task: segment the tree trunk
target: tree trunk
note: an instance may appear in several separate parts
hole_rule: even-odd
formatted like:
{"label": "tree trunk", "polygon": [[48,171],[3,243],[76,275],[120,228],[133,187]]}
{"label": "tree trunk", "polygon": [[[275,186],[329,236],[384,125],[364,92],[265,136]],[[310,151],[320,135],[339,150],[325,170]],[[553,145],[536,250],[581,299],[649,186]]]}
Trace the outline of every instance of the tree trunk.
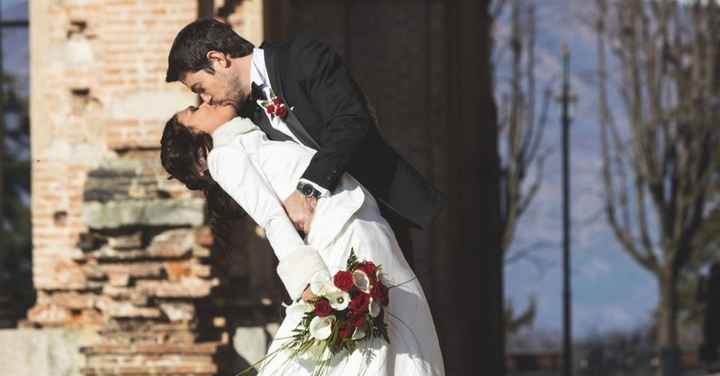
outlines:
{"label": "tree trunk", "polygon": [[680,353],[678,337],[677,318],[678,313],[677,294],[677,273],[673,271],[667,271],[661,274],[659,284],[660,289],[659,318],[657,332],[657,338],[659,349],[660,366],[658,370],[658,376],[677,376],[681,374]]}

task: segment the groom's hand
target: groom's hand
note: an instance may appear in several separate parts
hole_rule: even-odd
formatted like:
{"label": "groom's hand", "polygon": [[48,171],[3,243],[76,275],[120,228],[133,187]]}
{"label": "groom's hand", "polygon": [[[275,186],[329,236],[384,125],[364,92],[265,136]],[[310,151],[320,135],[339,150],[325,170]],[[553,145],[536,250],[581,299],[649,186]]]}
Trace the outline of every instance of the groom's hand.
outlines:
{"label": "groom's hand", "polygon": [[297,230],[305,234],[308,234],[310,230],[310,225],[312,221],[315,207],[317,203],[317,199],[312,197],[306,197],[298,191],[294,191],[283,203],[286,211],[289,217],[295,226]]}

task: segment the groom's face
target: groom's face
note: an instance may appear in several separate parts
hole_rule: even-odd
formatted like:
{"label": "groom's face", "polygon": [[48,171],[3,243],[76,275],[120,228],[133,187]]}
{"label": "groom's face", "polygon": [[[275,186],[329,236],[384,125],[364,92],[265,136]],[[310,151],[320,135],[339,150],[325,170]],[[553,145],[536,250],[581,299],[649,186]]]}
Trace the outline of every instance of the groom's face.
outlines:
{"label": "groom's face", "polygon": [[232,105],[236,107],[245,101],[248,95],[243,88],[250,85],[243,85],[240,78],[236,75],[232,69],[221,64],[212,64],[214,71],[212,73],[202,70],[195,72],[188,72],[182,77],[181,82],[187,87],[195,93],[201,96],[203,102],[213,105]]}

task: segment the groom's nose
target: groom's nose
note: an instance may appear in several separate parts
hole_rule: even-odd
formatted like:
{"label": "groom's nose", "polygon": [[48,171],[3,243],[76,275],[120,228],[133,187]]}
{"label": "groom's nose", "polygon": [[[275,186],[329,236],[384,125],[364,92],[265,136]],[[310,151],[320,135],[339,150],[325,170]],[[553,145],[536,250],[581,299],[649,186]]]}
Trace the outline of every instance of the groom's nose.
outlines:
{"label": "groom's nose", "polygon": [[200,94],[200,96],[203,102],[205,103],[212,104],[212,98],[210,95],[203,93],[204,94]]}

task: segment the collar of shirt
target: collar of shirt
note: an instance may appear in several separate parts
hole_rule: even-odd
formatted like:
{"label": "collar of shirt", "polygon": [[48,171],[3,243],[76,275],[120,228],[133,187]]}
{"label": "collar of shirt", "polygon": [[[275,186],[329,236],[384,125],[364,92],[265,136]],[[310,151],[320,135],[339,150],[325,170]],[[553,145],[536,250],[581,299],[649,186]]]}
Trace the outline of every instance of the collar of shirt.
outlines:
{"label": "collar of shirt", "polygon": [[239,135],[254,131],[261,131],[250,119],[241,117],[236,117],[217,128],[212,132],[211,136],[213,140],[213,147],[218,147],[227,145],[232,143],[235,138]]}
{"label": "collar of shirt", "polygon": [[268,73],[267,72],[267,68],[264,56],[264,50],[260,48],[254,48],[253,51],[251,78],[252,82],[259,86],[263,91],[267,98],[270,98],[270,89],[271,87]]}

